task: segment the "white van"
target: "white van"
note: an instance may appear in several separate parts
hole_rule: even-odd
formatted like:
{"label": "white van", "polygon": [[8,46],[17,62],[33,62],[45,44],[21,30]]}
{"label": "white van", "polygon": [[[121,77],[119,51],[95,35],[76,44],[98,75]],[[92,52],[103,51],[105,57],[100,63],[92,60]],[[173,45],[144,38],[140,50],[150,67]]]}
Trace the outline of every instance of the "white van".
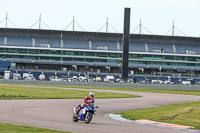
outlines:
{"label": "white van", "polygon": [[187,81],[182,81],[182,84],[185,85],[190,85],[191,83],[191,81],[185,80]]}
{"label": "white van", "polygon": [[16,80],[20,80],[21,78],[21,77],[20,73],[13,73],[13,79]]}
{"label": "white van", "polygon": [[104,78],[104,82],[110,82],[114,83],[115,81],[115,77],[113,76],[106,76],[106,78]]}
{"label": "white van", "polygon": [[151,84],[159,84],[163,81],[160,80],[151,80]]}

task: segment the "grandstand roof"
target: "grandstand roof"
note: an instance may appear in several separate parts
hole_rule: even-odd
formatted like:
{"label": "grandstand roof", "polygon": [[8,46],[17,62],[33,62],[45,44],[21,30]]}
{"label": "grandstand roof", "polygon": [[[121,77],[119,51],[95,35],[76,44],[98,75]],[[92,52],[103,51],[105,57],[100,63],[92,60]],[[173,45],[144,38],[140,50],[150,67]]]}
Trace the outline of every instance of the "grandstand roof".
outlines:
{"label": "grandstand roof", "polygon": [[[70,39],[74,39],[95,40],[115,40],[122,41],[123,35],[124,34],[118,33],[112,33],[94,32],[90,32],[72,31],[52,30],[27,29],[9,28],[0,28],[0,36],[9,36],[35,37],[40,37],[55,38]],[[172,36],[155,35],[135,34],[130,34],[130,42],[142,42],[161,43],[165,43],[188,44],[193,44],[200,45],[200,38],[196,37],[192,37]]]}

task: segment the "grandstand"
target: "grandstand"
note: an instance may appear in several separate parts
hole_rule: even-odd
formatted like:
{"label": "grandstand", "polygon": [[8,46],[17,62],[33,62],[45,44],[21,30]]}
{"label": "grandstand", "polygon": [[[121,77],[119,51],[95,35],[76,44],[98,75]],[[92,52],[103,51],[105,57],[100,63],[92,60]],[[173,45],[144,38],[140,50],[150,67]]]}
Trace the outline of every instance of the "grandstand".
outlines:
{"label": "grandstand", "polygon": [[[24,29],[4,28],[0,28],[0,61],[1,72],[8,70],[21,72],[25,70],[33,72],[37,70],[37,72],[52,71],[63,71],[64,67],[68,71],[85,72],[85,71],[94,73],[100,70],[101,73],[112,73],[118,75],[121,73],[122,54],[122,42],[123,34],[117,33],[86,32],[70,31],[48,30]],[[200,57],[199,53],[200,47],[200,38],[192,37],[182,37],[154,35],[130,34],[129,59],[129,73],[134,72],[134,74],[155,75],[159,75],[163,74],[167,75],[178,74],[182,76],[187,76],[189,75],[199,77],[200,71]],[[5,65],[1,65],[6,62],[7,65],[4,69]]]}

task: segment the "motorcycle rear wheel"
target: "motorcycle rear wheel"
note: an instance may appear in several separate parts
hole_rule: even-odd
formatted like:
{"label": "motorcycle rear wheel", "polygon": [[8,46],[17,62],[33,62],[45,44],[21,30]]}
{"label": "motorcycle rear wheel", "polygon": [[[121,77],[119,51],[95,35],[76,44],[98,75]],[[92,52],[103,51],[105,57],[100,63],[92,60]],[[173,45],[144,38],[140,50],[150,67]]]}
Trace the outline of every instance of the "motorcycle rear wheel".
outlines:
{"label": "motorcycle rear wheel", "polygon": [[86,115],[85,119],[85,123],[87,123],[88,124],[92,119],[93,114],[92,116],[91,112],[88,116]]}
{"label": "motorcycle rear wheel", "polygon": [[74,114],[72,120],[75,122],[79,121],[78,120],[78,118],[76,114]]}

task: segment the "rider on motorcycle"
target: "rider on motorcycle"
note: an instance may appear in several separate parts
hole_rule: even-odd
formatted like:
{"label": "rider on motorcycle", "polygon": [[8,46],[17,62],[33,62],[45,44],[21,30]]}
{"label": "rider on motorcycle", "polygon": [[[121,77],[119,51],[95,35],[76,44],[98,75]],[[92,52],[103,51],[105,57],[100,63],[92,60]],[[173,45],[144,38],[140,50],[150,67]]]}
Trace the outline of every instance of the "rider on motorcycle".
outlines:
{"label": "rider on motorcycle", "polygon": [[94,104],[94,99],[95,93],[94,92],[90,92],[88,97],[87,95],[83,101],[83,102],[80,106],[80,104],[77,106],[76,113],[78,115],[80,110],[82,109],[89,104],[92,103]]}

